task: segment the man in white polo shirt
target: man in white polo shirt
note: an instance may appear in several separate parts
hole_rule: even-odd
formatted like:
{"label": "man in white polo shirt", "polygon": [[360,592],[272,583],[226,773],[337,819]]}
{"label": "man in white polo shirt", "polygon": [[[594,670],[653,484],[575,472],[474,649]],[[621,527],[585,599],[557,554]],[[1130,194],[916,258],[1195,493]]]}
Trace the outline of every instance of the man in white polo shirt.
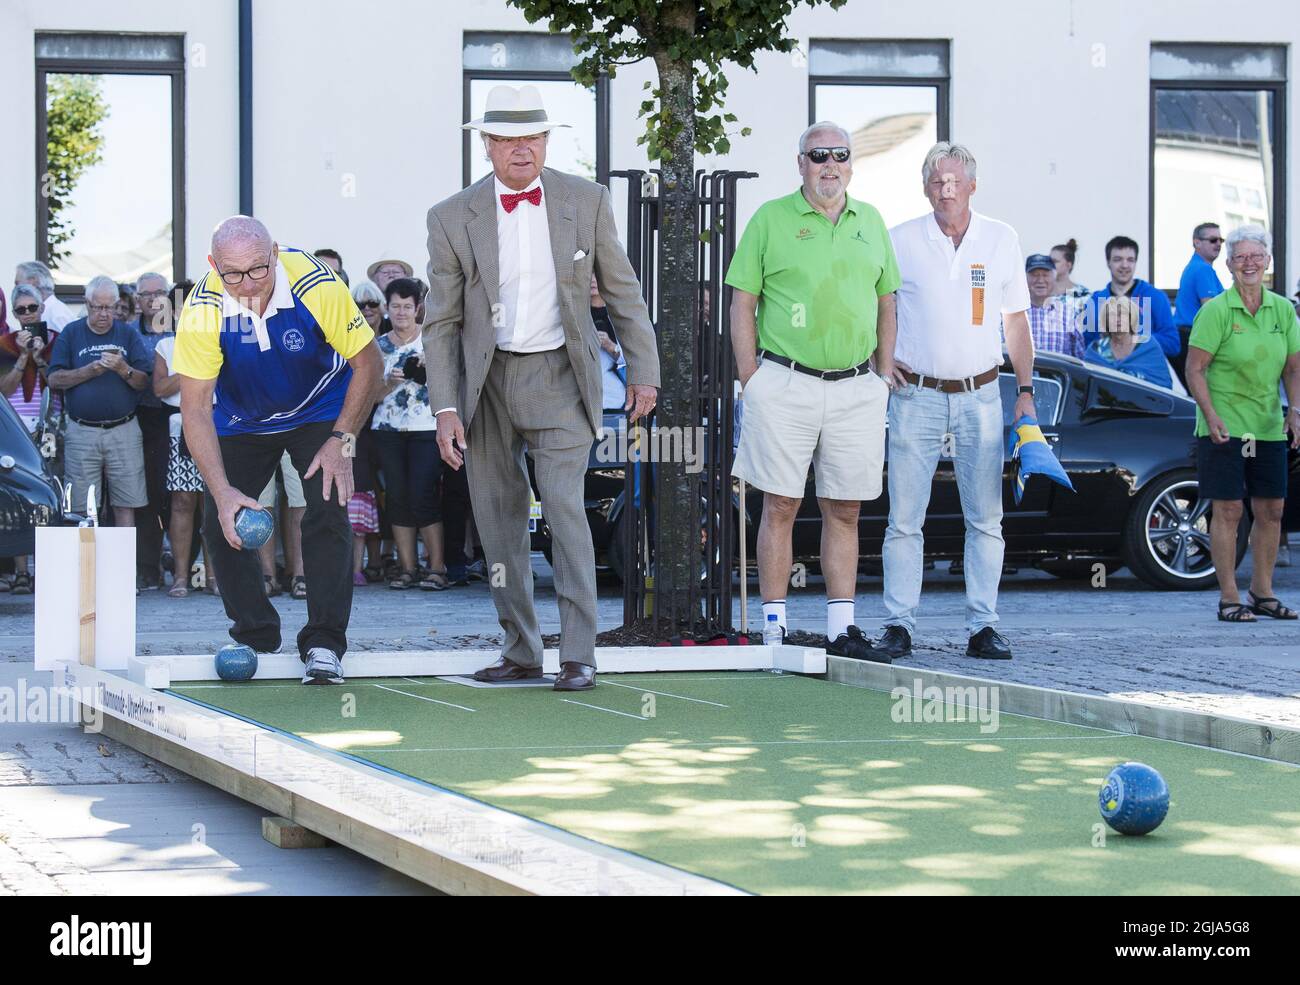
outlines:
{"label": "man in white polo shirt", "polygon": [[970,211],[970,199],[976,189],[976,160],[963,146],[940,141],[928,152],[922,167],[923,187],[934,211],[890,230],[902,280],[898,290],[894,390],[889,403],[888,475],[890,514],[884,545],[884,600],[889,613],[882,639],[875,646],[893,659],[909,654],[921,592],[924,546],[922,528],[939,457],[952,458],[966,526],[964,561],[967,603],[968,657],[1010,659],[1010,644],[997,630],[996,604],[1004,551],[1001,526],[1004,423],[998,376],[1005,344],[1020,387],[1014,413],[1034,415],[1032,392],[1033,343],[1026,311],[1030,303],[1018,236],[1009,225]]}

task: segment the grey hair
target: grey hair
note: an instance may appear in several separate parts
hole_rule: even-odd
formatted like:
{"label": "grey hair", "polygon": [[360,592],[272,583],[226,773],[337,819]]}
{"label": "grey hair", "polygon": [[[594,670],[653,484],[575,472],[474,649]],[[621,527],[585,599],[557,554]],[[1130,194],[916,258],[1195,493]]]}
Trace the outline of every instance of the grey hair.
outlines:
{"label": "grey hair", "polygon": [[47,265],[39,261],[28,261],[17,264],[17,275],[24,279],[33,281],[42,294],[43,299],[54,293],[55,286],[51,271]]}
{"label": "grey hair", "polygon": [[925,156],[921,169],[923,185],[928,184],[939,161],[946,158],[956,160],[963,165],[968,179],[976,180],[977,162],[971,151],[963,145],[941,141],[932,146]]}
{"label": "grey hair", "polygon": [[816,131],[835,131],[842,135],[846,146],[852,147],[852,139],[850,134],[843,126],[831,121],[820,121],[809,126],[800,136],[798,140],[798,151],[802,154],[806,149],[805,144],[808,137]]}
{"label": "grey hair", "polygon": [[215,227],[211,239],[211,252],[215,256],[219,249],[252,243],[270,248],[273,242],[271,235],[264,224],[252,216],[236,215],[224,220]]}
{"label": "grey hair", "polygon": [[14,286],[10,295],[10,304],[16,306],[20,297],[26,296],[31,298],[36,301],[38,305],[43,304],[44,300],[43,296],[38,288],[28,283],[21,283]]}
{"label": "grey hair", "polygon": [[351,295],[355,303],[360,304],[366,301],[384,302],[384,294],[373,281],[366,279],[361,281],[351,289]]}
{"label": "grey hair", "polygon": [[119,296],[119,285],[111,278],[105,275],[98,275],[86,283],[84,295],[86,302],[90,303],[95,294],[101,291],[111,291],[116,302]]}
{"label": "grey hair", "polygon": [[135,289],[137,293],[141,291],[141,286],[146,280],[153,279],[158,279],[163,285],[165,291],[170,287],[167,277],[157,272],[150,271],[141,274],[135,281]]}
{"label": "grey hair", "polygon": [[1247,242],[1254,242],[1262,245],[1267,253],[1272,254],[1272,238],[1268,231],[1258,224],[1246,224],[1236,228],[1229,233],[1225,242],[1228,261],[1234,257],[1234,247],[1239,244]]}

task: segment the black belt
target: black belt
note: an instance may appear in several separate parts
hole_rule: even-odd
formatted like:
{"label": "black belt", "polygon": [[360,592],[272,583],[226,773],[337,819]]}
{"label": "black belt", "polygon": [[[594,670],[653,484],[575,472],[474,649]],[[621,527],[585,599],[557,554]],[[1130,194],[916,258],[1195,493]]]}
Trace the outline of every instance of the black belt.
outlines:
{"label": "black belt", "polygon": [[760,349],[760,354],[765,362],[769,360],[803,374],[819,378],[826,381],[835,381],[855,377],[870,372],[869,360],[851,368],[840,370],[820,370],[805,366],[783,356]]}
{"label": "black belt", "polygon": [[134,412],[122,418],[110,421],[89,421],[71,417],[74,422],[81,426],[105,429],[112,428],[126,423],[135,418],[136,414]]}
{"label": "black belt", "polygon": [[513,357],[519,357],[533,355],[544,354],[558,351],[565,348],[564,344],[548,350],[537,350],[523,351],[511,350],[497,347],[495,351],[502,354]]}

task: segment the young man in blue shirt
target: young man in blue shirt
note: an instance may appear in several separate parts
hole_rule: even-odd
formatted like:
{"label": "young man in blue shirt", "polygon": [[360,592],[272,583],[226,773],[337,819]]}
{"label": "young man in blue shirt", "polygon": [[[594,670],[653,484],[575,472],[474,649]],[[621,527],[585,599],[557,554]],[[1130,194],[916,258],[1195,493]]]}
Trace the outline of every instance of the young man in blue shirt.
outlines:
{"label": "young man in blue shirt", "polygon": [[1128,297],[1137,305],[1141,316],[1139,331],[1141,335],[1153,337],[1168,358],[1175,358],[1180,350],[1180,338],[1174,322],[1172,309],[1165,294],[1147,282],[1135,277],[1139,245],[1131,238],[1120,235],[1112,238],[1105,246],[1106,259],[1112,277],[1107,286],[1091,295],[1088,300],[1085,340],[1090,344],[1101,335],[1097,328],[1104,323],[1099,317],[1100,308],[1109,297]]}

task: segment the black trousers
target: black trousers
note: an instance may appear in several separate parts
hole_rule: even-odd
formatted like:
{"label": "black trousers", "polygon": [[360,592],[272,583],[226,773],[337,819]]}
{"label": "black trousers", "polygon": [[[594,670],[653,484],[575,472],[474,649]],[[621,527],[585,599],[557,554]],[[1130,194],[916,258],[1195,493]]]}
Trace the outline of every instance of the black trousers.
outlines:
{"label": "black trousers", "polygon": [[385,511],[391,524],[419,529],[443,520],[439,482],[442,464],[438,449],[435,431],[398,431],[376,430],[370,432],[370,438],[376,449],[385,479]]}
{"label": "black trousers", "polygon": [[[330,502],[323,501],[323,475],[319,471],[308,480],[305,475],[313,458],[331,434],[333,422],[319,422],[281,433],[227,436],[218,438],[228,482],[255,501],[274,473],[283,452],[287,451],[296,470],[302,475],[306,508],[301,527],[304,573],[307,589],[307,621],[296,640],[303,660],[311,647],[324,647],[341,656],[346,652],[346,635],[352,602],[352,532],[345,503],[337,503],[337,493],[332,489]],[[280,616],[266,595],[259,556],[256,551],[234,550],[224,537],[210,492],[205,495],[204,536],[217,574],[226,614],[234,622],[229,634],[237,642],[265,653],[281,645]]]}
{"label": "black trousers", "polygon": [[168,525],[170,514],[170,498],[166,488],[166,475],[170,446],[169,418],[177,409],[169,407],[142,407],[137,408],[137,417],[142,435],[144,468],[148,501],[148,506],[135,510],[135,522],[137,542],[137,576],[153,584],[161,584],[161,570],[160,566],[164,531]]}
{"label": "black trousers", "polygon": [[461,568],[472,562],[474,558],[466,558],[464,551],[467,525],[471,509],[466,470],[463,464],[458,471],[445,466],[441,471],[441,501],[444,529],[444,554],[448,569]]}

